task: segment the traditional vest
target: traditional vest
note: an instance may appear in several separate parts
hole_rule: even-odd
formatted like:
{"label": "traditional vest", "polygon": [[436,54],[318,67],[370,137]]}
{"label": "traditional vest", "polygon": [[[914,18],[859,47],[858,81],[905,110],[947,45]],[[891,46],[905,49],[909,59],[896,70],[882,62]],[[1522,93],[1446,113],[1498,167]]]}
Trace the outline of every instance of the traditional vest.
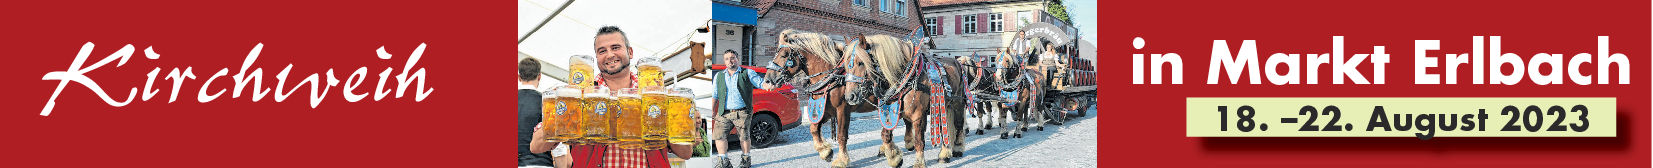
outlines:
{"label": "traditional vest", "polygon": [[[748,78],[746,69],[740,68],[731,68],[725,70],[731,70],[736,72],[732,75],[725,72],[719,72],[714,78],[716,91],[714,99],[718,101],[713,105],[717,115],[723,115],[725,102],[730,91],[727,90],[727,82],[737,82],[738,91],[747,108],[752,108],[753,101],[752,96],[752,89],[754,88]],[[733,77],[734,81],[726,80]]]}

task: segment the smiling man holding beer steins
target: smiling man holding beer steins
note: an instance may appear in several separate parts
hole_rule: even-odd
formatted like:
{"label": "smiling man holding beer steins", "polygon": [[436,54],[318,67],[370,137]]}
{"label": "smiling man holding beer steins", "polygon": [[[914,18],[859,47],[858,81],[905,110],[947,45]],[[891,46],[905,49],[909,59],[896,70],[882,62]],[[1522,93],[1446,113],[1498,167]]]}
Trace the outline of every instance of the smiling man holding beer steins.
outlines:
{"label": "smiling man holding beer steins", "polygon": [[[622,90],[632,90],[625,93],[633,93],[640,83],[645,83],[652,86],[660,86],[660,78],[653,81],[639,81],[629,68],[632,51],[625,33],[615,26],[604,26],[598,30],[593,42],[595,57],[594,64],[585,64],[600,70],[601,74],[591,74],[571,75],[571,78],[579,78],[592,77],[584,80],[589,82],[575,82],[575,87],[586,88],[609,89],[604,91],[618,93]],[[680,159],[689,159],[693,155],[693,144],[686,145],[667,143],[656,143],[666,145],[658,149],[642,148],[627,149],[623,143],[587,143],[570,144],[570,154],[573,158],[571,167],[622,167],[626,168],[635,167],[669,167],[668,153],[676,154]],[[630,111],[623,111],[616,108],[615,113],[623,114],[641,112],[636,110]],[[581,69],[571,61],[570,70]],[[547,141],[553,144],[561,142]]]}

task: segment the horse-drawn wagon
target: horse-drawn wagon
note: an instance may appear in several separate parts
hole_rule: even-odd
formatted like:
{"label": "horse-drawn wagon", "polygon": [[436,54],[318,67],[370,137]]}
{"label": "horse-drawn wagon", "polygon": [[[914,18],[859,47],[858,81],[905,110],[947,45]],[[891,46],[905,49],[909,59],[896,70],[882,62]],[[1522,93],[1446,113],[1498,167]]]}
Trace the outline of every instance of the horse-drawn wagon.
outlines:
{"label": "horse-drawn wagon", "polygon": [[1044,123],[1061,125],[1072,117],[1086,115],[1084,110],[1095,104],[1095,71],[1091,59],[1082,57],[1081,53],[1087,55],[1095,52],[1081,52],[1080,47],[1088,47],[1058,27],[1042,23],[1030,24],[1019,32],[1008,47],[991,56],[959,58],[974,65],[965,65],[971,69],[969,76],[980,76],[969,81],[969,107],[980,122],[975,134],[983,134],[983,130],[990,130],[993,126],[987,121],[997,111],[997,125],[1006,127],[1008,117],[1020,122],[1012,128],[1000,131],[1000,138],[1019,137],[1030,126],[1042,132]]}

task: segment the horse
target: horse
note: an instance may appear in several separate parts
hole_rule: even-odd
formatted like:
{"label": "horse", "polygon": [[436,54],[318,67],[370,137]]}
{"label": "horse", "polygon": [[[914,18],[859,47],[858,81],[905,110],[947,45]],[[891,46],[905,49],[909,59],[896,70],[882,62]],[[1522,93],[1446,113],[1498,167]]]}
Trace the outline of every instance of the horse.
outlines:
{"label": "horse", "polygon": [[[948,131],[947,142],[940,142],[950,147],[942,148],[940,159],[944,162],[961,155],[962,141],[963,112],[964,97],[967,92],[962,79],[957,73],[961,71],[958,62],[950,59],[938,58],[917,52],[914,44],[895,37],[883,35],[859,36],[860,41],[847,47],[850,52],[846,53],[849,59],[845,74],[851,78],[843,88],[851,93],[846,97],[850,103],[862,103],[884,105],[891,103],[900,103],[899,118],[907,123],[908,129],[905,137],[909,147],[915,147],[919,162],[913,167],[922,167],[926,165],[924,154],[926,145],[919,143],[924,140],[930,124],[928,117],[931,113],[932,93],[941,94],[946,102],[940,110],[947,119],[946,129],[936,131]],[[903,153],[892,144],[893,130],[883,130],[882,135],[884,143],[879,152],[888,158],[891,167],[900,167]],[[956,74],[939,75],[944,72],[952,72]]]}
{"label": "horse", "polygon": [[[997,64],[979,57],[970,56],[959,58],[961,62],[970,64],[965,67],[965,77],[970,82],[966,85],[968,96],[975,97],[974,107],[966,110],[978,120],[977,130],[974,131],[976,135],[983,135],[985,130],[992,130],[993,126],[989,121],[993,120],[989,115],[1000,110],[999,106],[1002,102],[992,101],[981,101],[983,96],[997,97],[998,90],[997,79],[993,77],[998,68]],[[965,132],[969,132],[968,127]]]}
{"label": "horse", "polygon": [[[1000,54],[997,63],[999,67],[995,73],[995,78],[1001,82],[997,84],[1001,95],[1005,95],[1006,102],[996,107],[1001,108],[998,118],[998,125],[1007,127],[1007,130],[1000,130],[1000,139],[1021,138],[1021,132],[1026,132],[1029,124],[1033,125],[1042,131],[1044,118],[1040,110],[1040,99],[1044,91],[1038,84],[1042,79],[1037,70],[1028,69],[1023,58],[1013,54]],[[1006,118],[1012,118],[1019,122],[1013,129],[1006,125]]]}
{"label": "horse", "polygon": [[[848,148],[842,147],[835,151],[823,139],[821,129],[828,121],[833,121],[833,138],[842,146],[847,146],[849,113],[865,113],[877,111],[877,107],[870,103],[851,104],[846,97],[848,92],[843,88],[845,79],[839,73],[843,72],[845,59],[843,45],[836,43],[827,35],[798,30],[783,30],[778,36],[776,57],[765,67],[771,71],[766,74],[766,83],[777,85],[790,83],[801,88],[799,96],[823,101],[822,108],[813,110],[820,110],[820,120],[810,123],[810,132],[815,149],[822,160],[832,160],[832,167],[848,167]],[[833,157],[835,152],[845,154],[834,161]]]}

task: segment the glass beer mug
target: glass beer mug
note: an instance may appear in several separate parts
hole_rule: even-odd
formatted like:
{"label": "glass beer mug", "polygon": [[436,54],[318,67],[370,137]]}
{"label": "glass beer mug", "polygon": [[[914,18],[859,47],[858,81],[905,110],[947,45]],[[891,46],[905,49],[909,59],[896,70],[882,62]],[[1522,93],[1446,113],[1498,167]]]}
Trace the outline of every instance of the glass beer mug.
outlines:
{"label": "glass beer mug", "polygon": [[658,58],[645,56],[640,58],[638,61],[637,66],[638,73],[637,88],[641,88],[656,87],[661,85],[662,79],[664,76],[661,66],[661,62]]}
{"label": "glass beer mug", "polygon": [[541,131],[548,135],[545,140],[553,140],[557,133],[552,124],[557,123],[556,113],[557,111],[557,87],[552,87],[545,91],[542,91],[542,122],[540,127]]}
{"label": "glass beer mug", "polygon": [[644,130],[642,138],[648,142],[647,148],[657,149],[664,148],[667,144],[668,116],[667,111],[671,107],[666,98],[670,96],[665,88],[660,86],[653,86],[649,87],[644,87],[642,96],[644,104],[642,107],[644,111],[641,122],[643,123]]}
{"label": "glass beer mug", "polygon": [[583,136],[583,130],[579,129],[579,123],[581,123],[580,115],[584,109],[582,105],[581,97],[583,87],[572,85],[566,85],[553,88],[553,92],[555,92],[555,104],[544,107],[552,112],[546,115],[546,129],[550,131],[551,135],[548,139],[564,142],[575,143]]}
{"label": "glass beer mug", "polygon": [[613,125],[608,121],[613,120],[611,112],[617,109],[613,109],[615,101],[613,96],[609,94],[607,87],[595,87],[595,89],[591,89],[583,94],[584,106],[587,108],[581,116],[584,120],[582,124],[584,129],[584,139],[589,143],[595,143],[606,144],[614,142],[613,132]]}
{"label": "glass beer mug", "polygon": [[618,110],[613,112],[615,115],[615,120],[611,121],[615,126],[615,137],[619,142],[621,147],[625,149],[637,149],[643,147],[643,129],[644,113],[640,110],[643,105],[643,101],[636,88],[622,88],[617,91],[616,95],[619,99]]}
{"label": "glass beer mug", "polygon": [[669,141],[674,144],[685,145],[692,145],[696,139],[700,138],[696,129],[697,123],[698,112],[693,108],[694,104],[692,100],[694,93],[688,88],[676,87],[671,89],[668,99],[670,108],[668,108],[669,126],[668,130],[669,137]]}
{"label": "glass beer mug", "polygon": [[[596,60],[594,57],[587,55],[575,55],[569,57],[569,84],[583,87],[590,86],[595,86],[595,76],[594,69],[596,65]],[[589,90],[593,88],[585,88]]]}

